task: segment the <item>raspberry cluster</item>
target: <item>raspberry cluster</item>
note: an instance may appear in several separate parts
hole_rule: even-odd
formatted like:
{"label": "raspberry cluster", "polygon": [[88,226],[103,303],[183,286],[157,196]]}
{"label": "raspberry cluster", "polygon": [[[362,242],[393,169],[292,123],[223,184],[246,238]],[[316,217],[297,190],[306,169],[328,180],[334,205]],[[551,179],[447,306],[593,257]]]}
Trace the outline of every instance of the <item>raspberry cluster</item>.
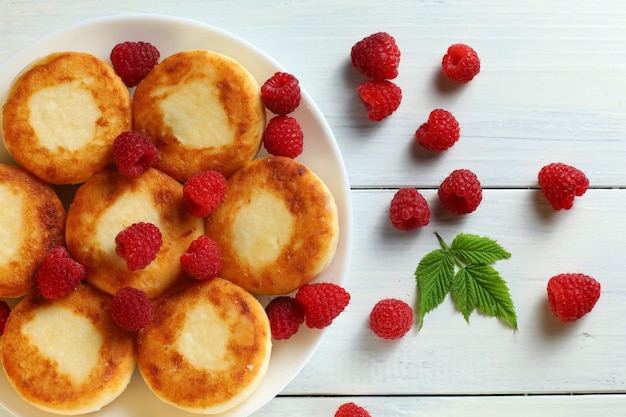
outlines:
{"label": "raspberry cluster", "polygon": [[85,268],[79,263],[72,259],[67,249],[63,246],[57,246],[48,251],[37,273],[37,284],[40,291],[43,296],[50,299],[59,299],[75,289],[85,277]]}
{"label": "raspberry cluster", "polygon": [[116,73],[128,87],[134,87],[140,83],[157,64],[160,57],[160,52],[156,47],[148,42],[140,42],[125,41],[115,45],[110,54],[110,59]]}
{"label": "raspberry cluster", "polygon": [[162,235],[157,226],[151,223],[142,222],[138,222],[129,226],[117,234],[115,241],[116,245],[115,252],[118,255],[125,260],[129,270],[133,271],[146,268],[156,257],[162,245]]}
{"label": "raspberry cluster", "polygon": [[10,306],[4,301],[0,299],[0,335],[1,337],[4,332],[5,326],[10,314],[11,310]]}
{"label": "raspberry cluster", "polygon": [[360,406],[353,402],[349,402],[343,404],[339,406],[335,413],[334,417],[371,417],[371,414],[364,408]]}
{"label": "raspberry cluster", "polygon": [[555,316],[563,322],[568,322],[575,321],[581,318],[592,310],[600,297],[601,287],[600,283],[592,277],[581,273],[561,273],[550,278],[547,284],[547,294],[550,307]]}
{"label": "raspberry cluster", "polygon": [[189,213],[198,217],[207,217],[216,209],[224,198],[227,186],[227,180],[221,172],[214,170],[207,170],[196,174],[186,181],[183,187],[183,199]]}
{"label": "raspberry cluster", "polygon": [[388,340],[394,340],[403,337],[411,328],[414,322],[414,313],[412,308],[405,302],[401,300],[393,298],[389,298],[378,301],[371,310],[369,321],[369,325],[371,329],[378,337]]}
{"label": "raspberry cluster", "polygon": [[142,329],[152,320],[153,314],[153,309],[151,301],[145,292],[132,287],[125,287],[116,292],[111,303],[111,315],[116,324],[125,329],[131,331],[136,331]]}
{"label": "raspberry cluster", "polygon": [[191,242],[188,249],[180,258],[181,265],[184,271],[192,277],[202,280],[206,280],[214,278],[218,276],[221,270],[222,262],[220,251],[216,242],[207,236],[203,235]]}
{"label": "raspberry cluster", "polygon": [[113,153],[114,161],[119,172],[126,176],[133,178],[138,177],[147,169],[156,165],[159,159],[158,151],[156,147],[143,133],[135,131],[128,131],[120,134],[113,142]]}

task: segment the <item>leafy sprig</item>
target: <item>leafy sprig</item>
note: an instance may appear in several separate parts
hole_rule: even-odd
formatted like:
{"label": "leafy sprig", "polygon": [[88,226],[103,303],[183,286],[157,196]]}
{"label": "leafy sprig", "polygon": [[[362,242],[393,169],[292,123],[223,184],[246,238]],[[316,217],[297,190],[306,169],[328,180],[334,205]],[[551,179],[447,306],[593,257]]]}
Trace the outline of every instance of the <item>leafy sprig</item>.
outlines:
{"label": "leafy sprig", "polygon": [[420,328],[422,327],[425,315],[441,304],[450,292],[458,309],[468,323],[471,313],[476,310],[485,315],[496,317],[517,331],[517,318],[512,298],[506,283],[497,270],[492,266],[496,261],[510,258],[511,254],[493,239],[471,234],[458,234],[449,246],[439,234],[435,233],[441,247],[425,255],[419,263],[415,272],[419,293],[417,309],[419,313]]}

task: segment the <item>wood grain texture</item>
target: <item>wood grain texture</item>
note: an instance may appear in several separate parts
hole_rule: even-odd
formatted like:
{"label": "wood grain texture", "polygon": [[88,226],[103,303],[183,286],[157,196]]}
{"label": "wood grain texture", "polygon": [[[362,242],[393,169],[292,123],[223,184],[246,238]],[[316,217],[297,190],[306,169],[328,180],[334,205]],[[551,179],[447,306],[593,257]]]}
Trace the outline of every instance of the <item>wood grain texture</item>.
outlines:
{"label": "wood grain texture", "polygon": [[[620,263],[626,225],[626,3],[621,0],[578,1],[414,0],[294,0],[168,1],[160,0],[16,1],[0,0],[0,63],[34,40],[87,18],[124,13],[159,13],[191,18],[221,28],[256,45],[294,74],[319,106],[334,133],[345,160],[352,189],[354,213],[354,248],[347,287],[353,297],[350,305],[328,330],[318,351],[282,394],[257,412],[254,416],[332,416],[340,403],[354,401],[367,407],[375,417],[392,416],[623,416],[626,403],[626,328],[622,320],[626,307],[626,285]],[[416,292],[413,272],[421,256],[438,247],[433,231],[450,240],[460,231],[494,237],[514,256],[496,265],[510,286],[518,313],[519,331],[514,333],[496,320],[474,314],[467,325],[449,298],[426,318],[423,329],[395,342],[378,341],[368,329],[367,319],[372,306],[382,297],[398,297],[415,304]],[[356,41],[380,29],[394,34],[402,51],[400,74],[395,81],[403,90],[403,102],[396,113],[381,123],[368,122],[354,89],[363,80],[349,64],[349,50]],[[578,322],[563,326],[551,314],[546,303],[545,284],[551,275],[569,271],[589,273],[602,281],[603,293],[593,313]],[[570,211],[552,212],[537,188],[536,174],[544,164],[558,160],[581,168],[590,178],[591,188]],[[445,176],[455,168],[474,169],[486,189],[481,207],[469,216],[455,217],[444,213],[437,203],[436,189]],[[413,134],[432,109],[440,107],[453,111],[461,124],[462,138],[452,149],[440,155],[413,149]],[[404,234],[392,229],[387,218],[389,203],[397,187],[414,185],[424,193],[434,212],[429,226]],[[470,84],[453,88],[439,77],[439,62],[448,45],[458,42],[469,43],[480,53],[483,71]],[[11,415],[0,409],[0,417]]]}

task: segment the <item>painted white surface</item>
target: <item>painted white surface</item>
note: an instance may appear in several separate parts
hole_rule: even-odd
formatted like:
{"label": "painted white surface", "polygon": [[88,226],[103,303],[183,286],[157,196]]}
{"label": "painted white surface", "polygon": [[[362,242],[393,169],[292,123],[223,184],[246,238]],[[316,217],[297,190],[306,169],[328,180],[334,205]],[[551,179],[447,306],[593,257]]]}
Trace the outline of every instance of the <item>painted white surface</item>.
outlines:
{"label": "painted white surface", "polygon": [[[626,225],[626,107],[626,3],[620,0],[551,1],[533,0],[502,2],[494,0],[316,1],[240,0],[201,2],[194,1],[14,1],[0,0],[0,62],[41,37],[87,18],[124,13],[162,13],[195,19],[221,28],[254,44],[295,74],[325,115],[342,151],[353,191],[354,247],[348,286],[353,302],[328,330],[318,352],[285,390],[254,416],[332,416],[340,403],[352,400],[367,407],[374,416],[527,416],[623,416],[626,403],[626,327],[622,320],[626,307],[626,286],[620,262]],[[450,239],[459,231],[495,237],[513,256],[497,265],[509,283],[519,316],[519,333],[513,333],[495,320],[473,315],[469,327],[448,300],[428,316],[421,332],[392,343],[375,340],[366,326],[369,310],[379,298],[392,296],[414,301],[416,293],[412,273],[422,255],[437,247],[434,230]],[[353,90],[362,79],[349,66],[349,48],[362,37],[383,29],[395,35],[403,53],[398,81],[405,95],[399,111],[378,125],[367,121]],[[600,279],[604,291],[593,313],[576,323],[564,327],[552,317],[545,304],[545,285],[550,275],[568,271],[583,271]],[[568,212],[552,212],[536,189],[536,175],[542,164],[561,160],[585,170],[593,188]],[[463,218],[452,218],[438,209],[434,189],[451,170],[463,167],[475,170],[487,190],[479,211]],[[453,111],[461,123],[462,139],[449,151],[441,155],[411,154],[412,133],[435,106]],[[429,226],[415,233],[400,233],[391,228],[385,216],[395,187],[409,185],[422,188],[435,213]],[[464,41],[477,49],[484,65],[481,74],[465,87],[448,92],[438,88],[437,66],[448,44]]]}

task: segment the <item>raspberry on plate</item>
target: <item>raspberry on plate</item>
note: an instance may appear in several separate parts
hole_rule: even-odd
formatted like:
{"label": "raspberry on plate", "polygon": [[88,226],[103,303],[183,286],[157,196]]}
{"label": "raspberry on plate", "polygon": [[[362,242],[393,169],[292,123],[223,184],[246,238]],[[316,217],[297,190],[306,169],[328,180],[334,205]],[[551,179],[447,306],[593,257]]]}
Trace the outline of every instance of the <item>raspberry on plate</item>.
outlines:
{"label": "raspberry on plate", "polygon": [[401,54],[394,37],[385,32],[378,32],[364,38],[352,46],[351,51],[351,61],[354,67],[361,73],[367,77],[376,80],[395,79],[398,75],[398,70]]}
{"label": "raspberry on plate", "polygon": [[348,402],[340,405],[335,414],[334,417],[371,417],[371,414],[364,408],[358,405],[353,402]]}
{"label": "raspberry on plate", "polygon": [[587,190],[589,186],[589,180],[581,170],[563,163],[552,163],[543,167],[538,174],[538,181],[544,195],[548,201],[555,210],[563,209],[568,210],[572,208],[576,196],[582,196]]}
{"label": "raspberry on plate", "polygon": [[143,133],[135,131],[126,131],[117,136],[113,143],[113,151],[114,161],[119,171],[124,175],[130,177],[138,177],[147,169],[156,165],[159,159],[158,151],[156,147]]}
{"label": "raspberry on plate", "polygon": [[37,282],[39,290],[44,297],[51,299],[59,299],[75,289],[76,289],[85,276],[85,270],[83,266],[70,257],[70,255],[66,248],[62,246],[56,246],[47,253],[37,273]]}
{"label": "raspberry on plate", "polygon": [[375,334],[382,339],[393,340],[403,337],[410,329],[414,322],[414,316],[413,309],[405,302],[401,300],[392,298],[387,298],[377,302],[371,311],[369,322],[370,327]]}
{"label": "raspberry on plate", "polygon": [[343,288],[336,284],[328,282],[322,282],[303,285],[297,292],[295,297],[298,302],[303,306],[305,314],[305,322],[308,327],[320,329],[330,325],[333,321],[346,307],[349,303],[350,299],[349,293]]}
{"label": "raspberry on plate", "polygon": [[438,151],[443,151],[448,149],[454,145],[460,138],[460,129],[459,124],[453,114],[443,109],[433,109],[429,115],[428,121],[419,126],[415,133],[416,139],[420,145],[429,150]]}
{"label": "raspberry on plate", "polygon": [[580,273],[564,273],[552,277],[548,282],[547,287],[547,292],[549,304],[555,316],[564,322],[576,321],[591,311],[600,297],[601,287],[600,283],[590,276]]}
{"label": "raspberry on plate", "polygon": [[444,208],[451,213],[458,215],[468,214],[476,210],[482,200],[482,187],[477,177],[472,171],[465,169],[457,169],[452,172],[441,184],[438,190],[438,196]]}
{"label": "raspberry on plate", "polygon": [[284,339],[288,339],[298,331],[300,324],[304,323],[305,317],[304,308],[294,297],[286,296],[279,296],[271,300],[265,309],[270,323],[270,327],[273,338],[279,340]]}
{"label": "raspberry on plate", "polygon": [[0,299],[0,335],[1,337],[3,333],[6,325],[6,323],[10,314],[11,310],[10,306],[4,301]]}
{"label": "raspberry on plate", "polygon": [[156,257],[162,245],[162,235],[158,227],[151,223],[139,222],[131,225],[119,232],[115,239],[116,245],[115,253],[126,261],[128,269],[132,271],[143,269],[149,265]]}
{"label": "raspberry on plate", "polygon": [[114,69],[117,74],[123,81],[127,87],[135,87],[157,64],[160,57],[160,52],[155,46],[148,42],[136,42],[126,41],[115,45],[110,54],[110,59]]}
{"label": "raspberry on plate", "polygon": [[189,275],[197,279],[204,280],[215,278],[219,275],[222,265],[220,250],[216,242],[208,236],[202,235],[191,242],[187,251],[181,255],[180,260],[183,270]]}
{"label": "raspberry on plate", "polygon": [[392,225],[397,229],[405,231],[413,230],[418,227],[425,226],[429,223],[431,213],[427,201],[417,189],[405,187],[398,190],[391,201],[389,215]]}
{"label": "raspberry on plate", "polygon": [[124,287],[114,294],[111,306],[111,315],[116,324],[125,329],[131,331],[135,331],[143,328],[152,320],[153,314],[153,308],[150,300],[146,293],[138,289],[131,287]]}
{"label": "raspberry on plate", "polygon": [[360,84],[357,88],[357,92],[367,112],[368,118],[373,121],[381,121],[395,112],[401,103],[402,97],[402,92],[401,88],[392,82],[387,80],[380,81],[368,81]]}
{"label": "raspberry on plate", "polygon": [[227,184],[227,180],[221,172],[214,170],[206,170],[195,175],[185,182],[183,189],[183,199],[190,214],[197,217],[207,217],[217,208],[223,199],[226,191]]}
{"label": "raspberry on plate", "polygon": [[263,144],[266,150],[271,154],[275,156],[282,156],[294,159],[303,152],[304,136],[301,126],[296,119],[290,116],[279,115],[270,119],[263,134]]}
{"label": "raspberry on plate", "polygon": [[277,115],[286,115],[294,111],[299,105],[301,101],[301,92],[298,79],[292,74],[284,72],[276,72],[273,76],[267,79],[261,87],[261,94],[262,100],[266,108]]}
{"label": "raspberry on plate", "polygon": [[451,80],[460,83],[466,83],[472,80],[480,71],[481,64],[480,59],[475,50],[466,44],[458,43],[450,46],[442,59],[442,69],[444,74]]}

